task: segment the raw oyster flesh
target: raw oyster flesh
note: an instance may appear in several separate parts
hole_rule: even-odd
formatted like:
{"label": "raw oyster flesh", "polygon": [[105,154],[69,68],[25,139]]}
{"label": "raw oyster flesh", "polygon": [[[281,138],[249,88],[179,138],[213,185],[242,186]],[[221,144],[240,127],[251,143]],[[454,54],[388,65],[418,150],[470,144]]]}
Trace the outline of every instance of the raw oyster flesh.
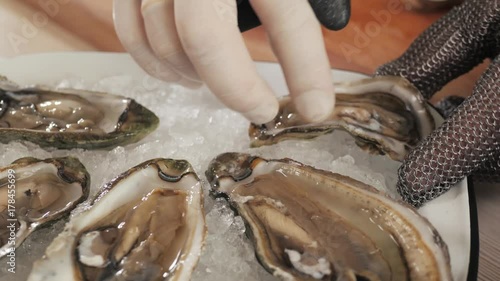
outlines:
{"label": "raw oyster flesh", "polygon": [[76,158],[67,157],[42,160],[31,158],[21,158],[10,165],[0,169],[0,257],[4,256],[16,248],[37,228],[61,218],[88,197],[90,178],[85,168]]}
{"label": "raw oyster flesh", "polygon": [[432,225],[407,204],[397,202],[378,192],[372,187],[345,176],[316,169],[288,159],[280,160],[268,160],[244,154],[225,153],[212,160],[206,175],[215,193],[225,196],[245,221],[259,261],[270,272],[284,280],[378,280],[411,281],[451,280],[450,260],[446,245]]}
{"label": "raw oyster flesh", "polygon": [[402,161],[411,148],[434,129],[434,121],[423,99],[417,89],[404,79],[396,77],[374,77],[353,82],[336,84],[335,88],[337,93],[334,112],[326,121],[319,123],[308,123],[297,114],[294,105],[288,97],[281,100],[279,113],[273,121],[263,125],[251,124],[249,132],[253,147],[272,144],[289,139],[308,139],[330,133],[336,129],[343,129],[355,137],[358,146],[373,153],[386,154],[394,160]]}
{"label": "raw oyster flesh", "polygon": [[188,280],[199,258],[206,232],[202,202],[201,184],[197,176],[188,162],[169,159],[155,159],[143,163],[122,174],[103,187],[89,209],[73,217],[59,236],[49,245],[44,256],[36,262],[28,280],[66,281],[81,280]]}
{"label": "raw oyster flesh", "polygon": [[65,149],[77,148],[90,149],[107,149],[136,142],[143,138],[157,128],[159,121],[156,115],[133,100],[128,98],[104,93],[70,89],[57,92],[47,88],[37,87],[22,89],[0,76],[0,142],[7,143],[13,141],[29,141],[44,147],[55,147]]}

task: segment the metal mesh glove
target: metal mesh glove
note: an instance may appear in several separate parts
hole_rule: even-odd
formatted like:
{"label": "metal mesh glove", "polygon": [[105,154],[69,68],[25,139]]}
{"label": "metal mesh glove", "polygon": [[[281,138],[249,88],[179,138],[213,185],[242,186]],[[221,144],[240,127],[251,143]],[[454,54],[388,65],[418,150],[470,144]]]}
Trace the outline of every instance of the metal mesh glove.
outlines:
{"label": "metal mesh glove", "polygon": [[[340,30],[346,26],[350,17],[350,0],[309,0],[310,3],[320,23],[329,29],[336,30]],[[260,22],[257,16],[254,12],[248,0],[237,0],[238,18],[238,24],[241,32],[251,29],[260,25]]]}
{"label": "metal mesh glove", "polygon": [[455,8],[425,31],[400,58],[381,67],[376,71],[376,75],[390,75],[403,76],[416,86],[425,98],[429,98],[451,80],[467,72],[486,58],[494,59],[488,69],[477,83],[471,96],[459,106],[445,123],[419,144],[407,157],[398,172],[398,191],[407,202],[417,207],[443,193],[465,177],[473,173],[487,175],[487,180],[500,180],[500,11],[500,0],[470,0]]}

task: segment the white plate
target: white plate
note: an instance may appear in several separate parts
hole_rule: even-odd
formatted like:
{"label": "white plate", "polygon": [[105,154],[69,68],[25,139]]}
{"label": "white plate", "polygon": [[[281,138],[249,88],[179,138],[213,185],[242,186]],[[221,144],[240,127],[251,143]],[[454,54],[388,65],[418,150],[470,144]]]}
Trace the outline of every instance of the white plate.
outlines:
{"label": "white plate", "polygon": [[[90,83],[96,83],[104,77],[116,75],[128,75],[144,83],[152,82],[148,77],[133,61],[129,56],[123,54],[101,53],[49,53],[47,54],[28,55],[0,61],[0,74],[22,85],[35,84],[50,84],[71,77],[80,77]],[[464,180],[450,191],[420,209],[421,213],[428,218],[438,230],[449,247],[453,274],[456,281],[462,281],[467,279],[470,256],[471,236],[469,208],[469,201],[466,181]],[[277,64],[271,63],[257,63],[258,70],[280,96],[288,93],[281,70]],[[345,71],[333,70],[334,80],[339,81],[355,80],[365,76],[359,74]],[[437,120],[439,124],[443,120]]]}

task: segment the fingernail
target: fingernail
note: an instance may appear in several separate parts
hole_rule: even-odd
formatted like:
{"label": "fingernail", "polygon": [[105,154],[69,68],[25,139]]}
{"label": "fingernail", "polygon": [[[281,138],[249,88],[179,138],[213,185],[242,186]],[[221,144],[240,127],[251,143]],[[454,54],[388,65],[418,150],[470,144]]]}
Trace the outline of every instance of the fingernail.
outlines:
{"label": "fingernail", "polygon": [[182,75],[179,74],[171,69],[165,64],[155,60],[148,65],[144,68],[148,74],[149,73],[152,76],[158,79],[169,82],[175,81],[179,81],[182,79]]}
{"label": "fingernail", "polygon": [[189,89],[195,90],[201,88],[203,85],[203,83],[199,82],[184,78],[181,82],[179,82],[180,84]]}
{"label": "fingernail", "polygon": [[316,123],[321,122],[325,120],[332,114],[335,102],[334,93],[329,93],[322,91],[316,90],[306,92],[300,95],[294,99],[294,103],[297,110],[300,115],[308,121]]}
{"label": "fingernail", "polygon": [[263,124],[267,123],[271,121],[275,118],[278,113],[279,109],[279,105],[278,100],[274,98],[268,102],[263,103],[254,109],[250,111],[242,113],[245,117],[253,123],[258,124]]}

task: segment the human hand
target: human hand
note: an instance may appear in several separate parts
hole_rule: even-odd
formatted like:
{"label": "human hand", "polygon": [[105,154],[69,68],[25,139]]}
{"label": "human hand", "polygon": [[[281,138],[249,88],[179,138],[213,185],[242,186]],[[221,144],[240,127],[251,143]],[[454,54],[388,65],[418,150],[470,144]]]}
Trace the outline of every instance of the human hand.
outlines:
{"label": "human hand", "polygon": [[419,144],[406,158],[398,173],[398,191],[406,202],[418,207],[440,195],[465,177],[473,174],[483,180],[500,181],[500,2],[496,0],[466,0],[463,4],[453,9],[446,15],[435,23],[421,35],[400,58],[382,66],[377,70],[376,75],[391,75],[404,77],[417,87],[425,98],[429,98],[451,80],[467,72],[487,58],[493,59],[489,67],[476,84],[471,96],[459,106],[445,123]]}
{"label": "human hand", "polygon": [[[164,81],[175,82],[190,87],[199,87],[203,81],[220,100],[228,107],[243,114],[248,120],[259,124],[267,122],[274,118],[278,111],[278,102],[270,87],[258,74],[255,66],[246,48],[238,27],[237,10],[237,0],[114,0],[114,18],[116,31],[123,45],[140,66],[153,76]],[[282,66],[290,92],[300,114],[309,121],[321,121],[330,115],[334,102],[334,91],[330,69],[319,23],[313,11],[317,12],[321,21],[334,28],[339,28],[347,22],[349,15],[349,0],[309,0],[314,8],[305,0],[270,1],[266,0],[251,0],[252,7],[264,25],[275,53]]]}

